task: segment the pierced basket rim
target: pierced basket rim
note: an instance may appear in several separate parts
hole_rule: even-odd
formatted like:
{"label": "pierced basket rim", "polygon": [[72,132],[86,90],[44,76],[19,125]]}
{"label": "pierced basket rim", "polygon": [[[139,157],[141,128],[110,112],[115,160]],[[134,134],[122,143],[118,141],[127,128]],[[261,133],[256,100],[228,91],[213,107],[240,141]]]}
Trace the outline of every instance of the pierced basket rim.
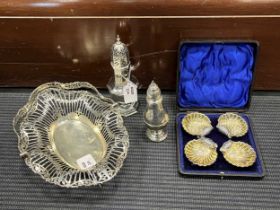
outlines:
{"label": "pierced basket rim", "polygon": [[[129,144],[129,137],[120,114],[114,111],[114,109],[109,109],[109,107],[114,107],[114,102],[100,94],[96,88],[87,82],[59,83],[61,82],[52,82],[50,83],[46,83],[39,86],[32,92],[26,104],[21,108],[19,110],[13,120],[13,126],[14,130],[17,135],[18,139],[18,148],[21,154],[20,154],[24,159],[27,166],[32,169],[33,172],[40,175],[45,181],[64,187],[75,187],[96,185],[101,184],[110,180],[115,176],[123,165],[123,163],[126,158],[128,150]],[[108,179],[105,181],[92,180],[86,179],[80,182],[72,184],[67,183],[63,184],[62,182],[58,183],[58,182],[51,179],[46,178],[43,174],[37,171],[29,156],[28,152],[24,152],[20,147],[20,143],[25,140],[21,133],[21,127],[26,121],[28,114],[32,112],[32,106],[38,102],[38,97],[45,91],[50,90],[48,89],[53,88],[60,89],[66,91],[77,91],[81,89],[88,93],[88,96],[96,97],[100,99],[100,101],[104,102],[104,105],[108,106],[108,113],[114,114],[120,120],[119,124],[121,124],[120,128],[119,128],[122,133],[122,137],[118,139],[114,138],[114,141],[122,142],[122,146],[123,152],[119,156],[116,162],[116,166],[114,169],[114,173],[108,175]],[[82,171],[75,169],[70,169],[78,173],[82,173]],[[90,172],[88,173],[98,173],[98,171]],[[89,89],[89,91],[83,89]],[[40,151],[38,153],[40,156]],[[43,154],[42,150],[41,154]]]}

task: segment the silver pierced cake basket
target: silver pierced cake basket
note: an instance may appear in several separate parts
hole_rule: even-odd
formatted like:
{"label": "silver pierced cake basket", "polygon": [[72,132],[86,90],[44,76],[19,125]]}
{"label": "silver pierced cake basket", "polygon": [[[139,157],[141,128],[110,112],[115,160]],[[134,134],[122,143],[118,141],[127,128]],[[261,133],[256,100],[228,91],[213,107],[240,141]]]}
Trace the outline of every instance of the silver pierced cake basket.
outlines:
{"label": "silver pierced cake basket", "polygon": [[126,157],[129,145],[129,138],[121,116],[115,110],[116,104],[110,99],[106,98],[99,93],[95,87],[86,82],[62,83],[54,82],[41,85],[35,89],[31,95],[27,104],[18,111],[13,123],[14,129],[18,137],[18,146],[21,156],[32,170],[48,182],[64,187],[74,187],[98,185],[111,180],[121,168]]}

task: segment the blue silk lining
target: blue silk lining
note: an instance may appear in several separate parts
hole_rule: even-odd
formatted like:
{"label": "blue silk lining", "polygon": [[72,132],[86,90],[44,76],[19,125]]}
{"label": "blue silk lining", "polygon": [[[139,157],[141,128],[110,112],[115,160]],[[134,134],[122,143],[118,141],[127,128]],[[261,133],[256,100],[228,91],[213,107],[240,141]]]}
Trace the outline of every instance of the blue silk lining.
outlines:
{"label": "blue silk lining", "polygon": [[178,98],[178,103],[180,107],[187,108],[193,107],[210,108],[243,108],[248,104],[251,84],[253,77],[253,69],[255,60],[255,44],[251,43],[184,43],[180,49],[180,58]]}

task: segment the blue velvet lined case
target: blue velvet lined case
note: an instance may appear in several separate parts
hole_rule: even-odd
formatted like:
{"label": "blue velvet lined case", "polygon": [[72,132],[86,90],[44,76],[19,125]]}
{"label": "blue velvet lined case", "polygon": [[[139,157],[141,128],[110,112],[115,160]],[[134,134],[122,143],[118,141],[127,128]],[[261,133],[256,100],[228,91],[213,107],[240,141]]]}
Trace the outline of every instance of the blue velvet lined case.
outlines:
{"label": "blue velvet lined case", "polygon": [[[177,103],[179,110],[176,120],[179,171],[183,174],[194,175],[231,176],[254,177],[264,177],[264,168],[260,152],[255,138],[253,132],[252,125],[247,115],[239,113],[245,119],[248,124],[249,130],[245,136],[238,138],[232,138],[232,140],[239,140],[249,144],[254,148],[257,154],[257,159],[253,166],[245,168],[239,168],[228,164],[219,150],[223,143],[227,141],[228,137],[219,132],[215,127],[219,116],[227,111],[241,112],[249,108],[250,102],[256,56],[258,48],[258,44],[254,42],[228,41],[224,42],[196,42],[186,41],[181,43],[179,50],[178,83],[177,90]],[[186,133],[182,127],[181,122],[187,111],[215,112],[217,113],[205,113],[210,119],[214,128],[208,136],[218,144],[218,156],[217,161],[213,165],[206,167],[202,167],[194,165],[184,156],[184,147],[188,141],[195,139],[196,137]]]}

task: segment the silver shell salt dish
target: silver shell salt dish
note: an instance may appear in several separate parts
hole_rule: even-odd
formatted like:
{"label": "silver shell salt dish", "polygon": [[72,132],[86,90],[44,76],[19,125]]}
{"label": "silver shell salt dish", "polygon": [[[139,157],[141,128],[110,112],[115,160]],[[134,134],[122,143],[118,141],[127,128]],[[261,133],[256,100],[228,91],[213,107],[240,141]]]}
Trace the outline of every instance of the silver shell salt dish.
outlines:
{"label": "silver shell salt dish", "polygon": [[224,134],[228,136],[229,138],[234,137],[240,137],[245,135],[248,131],[248,126],[246,122],[241,116],[234,113],[224,113],[226,114],[222,114],[218,119],[218,123],[216,127]]}
{"label": "silver shell salt dish", "polygon": [[18,112],[14,119],[13,126],[18,138],[18,147],[21,157],[24,158],[25,162],[35,173],[40,175],[46,181],[60,186],[70,188],[84,186],[89,186],[101,184],[110,180],[116,175],[122,166],[125,158],[126,158],[129,145],[129,139],[127,131],[123,124],[122,116],[114,110],[116,105],[112,100],[105,97],[99,93],[95,87],[86,82],[62,83],[54,82],[44,84],[35,89],[32,93],[27,104],[22,108]]}

